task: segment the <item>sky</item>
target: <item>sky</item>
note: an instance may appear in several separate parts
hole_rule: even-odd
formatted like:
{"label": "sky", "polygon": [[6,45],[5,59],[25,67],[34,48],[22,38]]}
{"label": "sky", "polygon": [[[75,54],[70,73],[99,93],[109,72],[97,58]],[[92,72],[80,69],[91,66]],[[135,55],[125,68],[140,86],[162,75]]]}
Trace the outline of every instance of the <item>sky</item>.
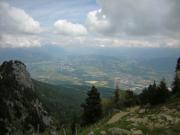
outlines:
{"label": "sky", "polygon": [[47,46],[56,46],[67,47],[71,46],[76,47],[85,46],[105,47],[124,47],[157,48],[180,48],[180,0],[0,0],[0,48],[27,48]]}

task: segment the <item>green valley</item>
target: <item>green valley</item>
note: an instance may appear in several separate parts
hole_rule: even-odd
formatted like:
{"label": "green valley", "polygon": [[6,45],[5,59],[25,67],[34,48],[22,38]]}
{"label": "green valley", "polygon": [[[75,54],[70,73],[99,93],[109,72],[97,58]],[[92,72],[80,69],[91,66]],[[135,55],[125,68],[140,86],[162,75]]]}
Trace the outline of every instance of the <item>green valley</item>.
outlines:
{"label": "green valley", "polygon": [[67,56],[60,59],[48,61],[44,61],[27,63],[29,71],[32,75],[32,77],[40,81],[41,81],[53,84],[66,84],[70,83],[76,85],[83,85],[85,84],[90,86],[94,84],[94,85],[102,87],[107,87],[114,88],[115,79],[118,78],[120,79],[120,84],[122,89],[130,89],[135,91],[139,91],[145,86],[154,81],[154,77],[157,80],[161,80],[163,77],[167,79],[169,84],[173,78],[173,72],[168,69],[159,69],[153,66],[153,64],[150,65],[139,60],[131,59],[123,59],[116,56],[112,57],[108,56],[93,56]]}

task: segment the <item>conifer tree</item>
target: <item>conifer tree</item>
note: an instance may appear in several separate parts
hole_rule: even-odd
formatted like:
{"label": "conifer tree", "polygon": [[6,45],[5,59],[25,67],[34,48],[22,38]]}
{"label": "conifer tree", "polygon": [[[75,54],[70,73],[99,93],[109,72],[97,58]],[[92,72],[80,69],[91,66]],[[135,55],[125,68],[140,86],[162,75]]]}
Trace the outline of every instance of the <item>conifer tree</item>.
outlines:
{"label": "conifer tree", "polygon": [[173,87],[172,90],[173,94],[179,97],[180,97],[180,57],[177,61],[176,72],[175,78],[173,83]]}
{"label": "conifer tree", "polygon": [[154,85],[149,85],[148,89],[149,93],[148,97],[149,95],[149,102],[152,106],[153,105],[157,104],[157,86],[155,80],[153,84]]}
{"label": "conifer tree", "polygon": [[149,103],[149,93],[148,88],[144,88],[142,92],[139,96],[141,103],[142,104],[144,105]]}
{"label": "conifer tree", "polygon": [[145,104],[150,103],[151,105],[155,105],[163,103],[167,101],[170,96],[170,93],[168,89],[166,84],[165,79],[162,79],[160,83],[158,84],[160,85],[156,85],[156,84],[155,80],[153,85],[150,84],[148,88],[147,89],[146,87],[140,95],[140,99],[142,104]]}
{"label": "conifer tree", "polygon": [[125,91],[125,99],[124,103],[126,107],[129,107],[134,106],[137,102],[133,91],[129,90]]}
{"label": "conifer tree", "polygon": [[157,100],[156,98],[157,102],[158,103],[162,103],[166,101],[167,101],[167,100],[169,97],[169,91],[166,84],[165,79],[162,79],[159,85],[157,93]]}
{"label": "conifer tree", "polygon": [[114,101],[115,105],[119,105],[118,104],[120,97],[119,92],[119,88],[116,88],[115,92],[114,93]]}
{"label": "conifer tree", "polygon": [[83,110],[82,121],[82,126],[86,126],[94,123],[101,119],[102,115],[102,108],[100,94],[96,88],[94,87],[96,86],[92,86],[91,90],[89,91],[87,95],[88,95],[87,100],[86,98],[85,104],[82,105]]}
{"label": "conifer tree", "polygon": [[71,129],[72,135],[75,135],[76,133],[76,127],[77,129],[76,124],[76,120],[75,122],[74,118],[71,124]]}
{"label": "conifer tree", "polygon": [[129,90],[128,89],[125,93],[125,97],[126,99],[130,99],[134,98],[134,95],[133,91]]}

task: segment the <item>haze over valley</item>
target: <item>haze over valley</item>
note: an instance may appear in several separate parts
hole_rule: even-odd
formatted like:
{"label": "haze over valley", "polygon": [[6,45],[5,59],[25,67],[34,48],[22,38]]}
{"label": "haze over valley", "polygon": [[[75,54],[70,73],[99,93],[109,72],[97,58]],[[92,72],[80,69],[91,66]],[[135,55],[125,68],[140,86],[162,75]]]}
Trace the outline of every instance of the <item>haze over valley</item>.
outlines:
{"label": "haze over valley", "polygon": [[75,48],[70,48],[66,49],[55,47],[50,48],[45,46],[43,49],[7,49],[1,50],[1,60],[10,59],[18,59],[23,61],[27,64],[28,68],[33,78],[40,81],[53,84],[63,84],[86,85],[90,86],[94,84],[97,86],[104,87],[115,88],[115,80],[120,79],[120,87],[125,90],[126,89],[130,89],[137,92],[141,91],[144,87],[153,82],[154,80],[159,81],[163,78],[165,78],[171,88],[171,82],[173,79],[173,70],[175,66],[176,60],[179,54],[180,50],[178,49],[161,49],[131,48],[91,48],[79,48],[79,51]]}

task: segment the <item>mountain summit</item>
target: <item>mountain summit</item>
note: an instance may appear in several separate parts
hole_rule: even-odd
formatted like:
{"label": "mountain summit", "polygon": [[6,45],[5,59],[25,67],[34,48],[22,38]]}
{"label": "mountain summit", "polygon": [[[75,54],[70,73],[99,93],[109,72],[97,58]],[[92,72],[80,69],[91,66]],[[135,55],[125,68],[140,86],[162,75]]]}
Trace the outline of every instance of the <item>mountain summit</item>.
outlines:
{"label": "mountain summit", "polygon": [[5,76],[5,79],[10,78],[8,79],[12,79],[18,83],[16,84],[23,86],[21,87],[33,89],[33,86],[32,81],[30,75],[26,69],[26,68],[25,64],[19,61],[13,60],[12,60],[8,62],[4,62],[1,66],[0,69],[0,75],[2,80]]}
{"label": "mountain summit", "polygon": [[4,62],[0,67],[0,120],[0,131],[1,135],[8,134],[19,135],[23,134],[27,132],[29,133],[38,132],[43,132],[46,128],[50,126],[52,121],[50,117],[48,115],[42,104],[38,99],[35,93],[35,91],[31,77],[26,68],[25,64],[19,61],[11,60],[12,61]]}

